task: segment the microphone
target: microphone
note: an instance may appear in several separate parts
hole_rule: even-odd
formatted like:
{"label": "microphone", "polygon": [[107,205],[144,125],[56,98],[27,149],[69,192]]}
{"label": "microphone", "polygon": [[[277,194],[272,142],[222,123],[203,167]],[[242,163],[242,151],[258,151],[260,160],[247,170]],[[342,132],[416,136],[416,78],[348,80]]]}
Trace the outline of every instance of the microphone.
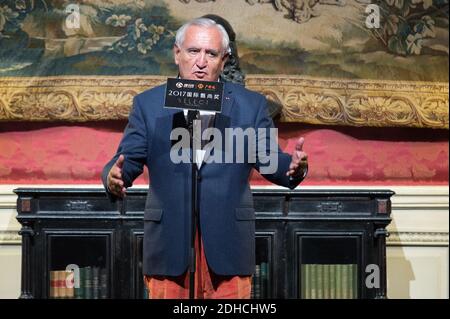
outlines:
{"label": "microphone", "polygon": [[187,114],[187,123],[190,124],[188,123],[193,123],[194,120],[198,120],[200,119],[200,115],[199,111],[197,111],[189,110]]}

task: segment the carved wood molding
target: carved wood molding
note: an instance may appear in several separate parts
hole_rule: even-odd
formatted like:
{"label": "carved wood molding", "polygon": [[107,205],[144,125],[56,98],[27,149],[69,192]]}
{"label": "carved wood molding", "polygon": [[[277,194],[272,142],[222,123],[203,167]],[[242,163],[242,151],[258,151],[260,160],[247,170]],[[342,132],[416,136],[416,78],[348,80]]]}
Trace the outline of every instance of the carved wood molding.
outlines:
{"label": "carved wood molding", "polygon": [[440,246],[448,246],[449,242],[449,232],[389,232],[390,235],[387,239],[387,245],[400,245],[404,246],[409,245],[415,245],[419,246],[423,245]]}
{"label": "carved wood molding", "polygon": [[21,237],[18,232],[19,231],[1,230],[0,231],[0,245],[20,245],[21,243]]}
{"label": "carved wood molding", "polygon": [[[247,75],[246,86],[265,95],[275,103],[282,106],[281,121],[288,122],[300,122],[314,124],[388,127],[406,127],[449,128],[449,83],[431,82],[385,81],[310,78],[301,76],[289,76]],[[25,121],[87,121],[121,119],[127,118],[131,105],[133,96],[166,80],[166,76],[64,76],[62,77],[26,77],[0,78],[0,121],[20,120]]]}
{"label": "carved wood molding", "polygon": [[0,78],[0,120],[53,121],[58,120],[83,122],[88,121],[119,119],[127,118],[131,105],[133,97],[140,92],[164,82],[167,77],[108,77],[104,76],[100,77],[65,77],[19,78]]}
{"label": "carved wood molding", "polygon": [[422,82],[380,81],[367,80],[323,79],[300,77],[277,77],[256,76],[248,78],[246,87],[261,92],[283,106],[282,113],[282,120],[288,122],[303,122],[315,124],[391,127],[412,127],[449,128],[448,104],[448,83]]}

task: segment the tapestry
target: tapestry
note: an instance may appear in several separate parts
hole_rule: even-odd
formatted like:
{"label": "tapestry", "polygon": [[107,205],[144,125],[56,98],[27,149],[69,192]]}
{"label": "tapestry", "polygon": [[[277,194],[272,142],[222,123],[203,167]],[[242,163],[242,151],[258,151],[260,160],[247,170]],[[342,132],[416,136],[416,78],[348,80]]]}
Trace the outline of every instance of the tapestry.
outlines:
{"label": "tapestry", "polygon": [[216,14],[229,21],[235,32],[241,70],[246,74],[246,85],[261,92],[282,107],[281,120],[321,124],[388,126],[406,126],[448,128],[448,59],[449,55],[448,0],[77,0],[0,0],[0,120],[55,120],[59,119],[81,121],[127,117],[132,96],[177,74],[172,54],[175,32],[187,20],[207,14]]}

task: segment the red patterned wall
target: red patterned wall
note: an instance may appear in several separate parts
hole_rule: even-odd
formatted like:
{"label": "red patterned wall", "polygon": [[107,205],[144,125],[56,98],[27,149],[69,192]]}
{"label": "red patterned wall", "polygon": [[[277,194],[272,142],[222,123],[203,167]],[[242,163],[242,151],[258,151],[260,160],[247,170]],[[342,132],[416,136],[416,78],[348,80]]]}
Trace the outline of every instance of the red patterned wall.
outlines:
{"label": "red patterned wall", "polygon": [[[286,151],[292,151],[297,136],[304,136],[306,141],[304,148],[309,155],[310,173],[304,184],[311,185],[448,185],[449,162],[448,139],[448,130],[378,128],[329,127],[284,123],[279,126],[280,145]],[[0,123],[0,184],[99,184],[102,167],[114,154],[126,122],[105,122],[84,124],[18,123]],[[252,185],[269,184],[256,173],[252,177]],[[144,184],[147,178],[140,178],[136,184]]]}

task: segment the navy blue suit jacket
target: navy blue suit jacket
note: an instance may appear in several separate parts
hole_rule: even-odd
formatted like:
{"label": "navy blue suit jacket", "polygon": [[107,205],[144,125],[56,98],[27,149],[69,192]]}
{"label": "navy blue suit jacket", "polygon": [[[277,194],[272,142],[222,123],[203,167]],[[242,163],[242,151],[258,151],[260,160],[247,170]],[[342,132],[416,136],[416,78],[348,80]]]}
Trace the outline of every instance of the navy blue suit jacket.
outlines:
{"label": "navy blue suit jacket", "polygon": [[[186,271],[189,263],[191,204],[191,165],[186,163],[174,164],[170,158],[170,150],[174,142],[169,138],[172,128],[185,126],[183,111],[163,108],[165,89],[164,85],[146,91],[136,96],[129,117],[129,121],[116,154],[104,168],[102,177],[105,188],[108,172],[121,153],[125,156],[122,174],[126,187],[132,186],[133,181],[143,172],[143,166],[147,165],[149,171],[150,183],[144,214],[144,236],[143,269],[144,274],[174,276],[180,275]],[[256,163],[203,163],[199,172],[201,179],[199,185],[199,221],[206,257],[209,265],[216,274],[227,275],[252,275],[255,268],[255,214],[249,179],[252,168],[260,169],[262,164],[258,156]],[[273,128],[273,120],[268,116],[266,99],[262,95],[235,84],[225,83],[222,112],[216,115],[215,127],[224,133],[225,128]],[[262,175],[269,181],[292,189],[300,183],[301,179],[291,180],[285,175],[291,161],[291,156],[281,152],[277,146],[278,169],[272,174]]]}

